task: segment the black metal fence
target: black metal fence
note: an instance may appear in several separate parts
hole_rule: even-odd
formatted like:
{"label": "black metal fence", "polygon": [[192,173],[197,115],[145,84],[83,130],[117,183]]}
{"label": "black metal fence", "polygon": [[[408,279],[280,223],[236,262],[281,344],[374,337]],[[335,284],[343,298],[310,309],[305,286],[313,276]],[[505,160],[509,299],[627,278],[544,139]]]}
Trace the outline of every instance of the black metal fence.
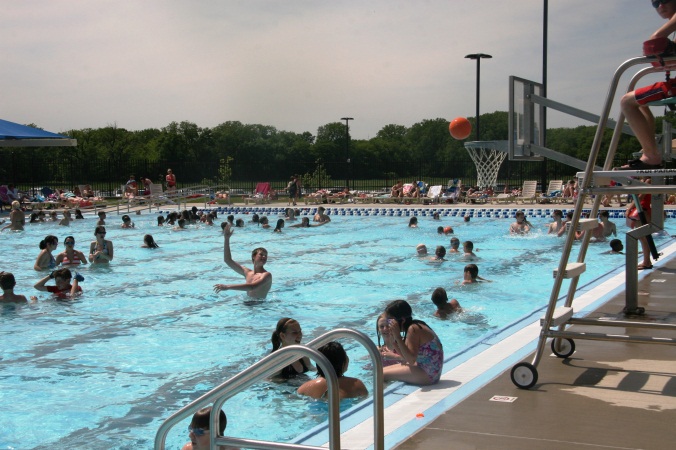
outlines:
{"label": "black metal fence", "polygon": [[[404,161],[365,159],[350,162],[285,161],[265,160],[247,164],[220,160],[192,162],[184,161],[154,161],[138,159],[124,160],[83,158],[70,155],[57,158],[48,152],[33,150],[3,155],[0,171],[0,184],[13,184],[23,191],[40,188],[44,186],[68,190],[77,185],[89,184],[96,191],[112,195],[128,180],[130,175],[148,177],[154,182],[163,182],[168,167],[177,175],[178,187],[198,184],[225,185],[246,192],[252,191],[257,183],[263,181],[271,182],[274,189],[283,191],[291,175],[296,174],[303,176],[305,192],[310,192],[322,188],[336,188],[348,185],[352,189],[374,191],[388,188],[399,180],[406,182],[421,180],[431,185],[447,185],[449,180],[460,179],[464,185],[475,185],[477,180],[476,167],[471,160],[409,160]],[[536,180],[545,188],[549,180],[556,179],[566,180],[574,177],[578,170],[555,161],[545,159],[544,161],[504,161],[499,171],[496,185],[522,186],[524,180]]]}

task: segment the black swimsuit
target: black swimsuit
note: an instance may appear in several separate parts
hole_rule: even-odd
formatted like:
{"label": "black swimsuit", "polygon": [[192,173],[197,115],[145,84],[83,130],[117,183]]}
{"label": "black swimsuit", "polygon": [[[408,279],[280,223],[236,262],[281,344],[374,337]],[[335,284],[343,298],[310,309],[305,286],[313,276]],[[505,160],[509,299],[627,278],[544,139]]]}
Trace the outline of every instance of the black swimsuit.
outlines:
{"label": "black swimsuit", "polygon": [[292,378],[299,374],[307,372],[309,369],[305,364],[304,360],[302,359],[298,361],[302,362],[301,363],[303,368],[302,372],[297,372],[294,368],[292,364],[288,366],[281,370],[279,376],[282,378],[287,379]]}

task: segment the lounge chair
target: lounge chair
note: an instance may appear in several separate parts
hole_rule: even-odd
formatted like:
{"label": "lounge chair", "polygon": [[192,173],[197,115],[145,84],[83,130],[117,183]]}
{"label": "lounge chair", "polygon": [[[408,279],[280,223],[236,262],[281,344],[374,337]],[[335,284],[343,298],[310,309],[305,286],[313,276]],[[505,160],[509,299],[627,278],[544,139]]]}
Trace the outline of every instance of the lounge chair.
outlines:
{"label": "lounge chair", "polygon": [[490,201],[493,203],[511,203],[515,201],[515,197],[511,194],[507,193],[501,193],[491,198]]}
{"label": "lounge chair", "polygon": [[253,194],[249,196],[243,197],[244,201],[248,205],[250,201],[258,204],[270,203],[270,182],[262,182],[257,184]]}
{"label": "lounge chair", "polygon": [[562,180],[550,180],[546,194],[540,195],[539,203],[555,203],[561,201],[563,182]]}
{"label": "lounge chair", "polygon": [[524,204],[528,202],[532,204],[537,200],[537,181],[525,181],[522,189],[521,196],[517,197],[517,202],[520,201]]}
{"label": "lounge chair", "polygon": [[424,203],[439,203],[441,194],[442,192],[442,186],[440,185],[434,185],[436,186],[431,186],[428,190],[426,195],[423,198]]}

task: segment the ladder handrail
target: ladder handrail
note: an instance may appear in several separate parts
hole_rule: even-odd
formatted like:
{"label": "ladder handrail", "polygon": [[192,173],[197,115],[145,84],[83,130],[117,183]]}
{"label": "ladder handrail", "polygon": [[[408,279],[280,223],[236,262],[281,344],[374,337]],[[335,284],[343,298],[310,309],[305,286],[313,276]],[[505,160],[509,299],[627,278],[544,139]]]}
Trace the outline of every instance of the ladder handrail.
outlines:
{"label": "ladder handrail", "polygon": [[[167,433],[179,422],[188,418],[198,409],[213,403],[213,411],[219,411],[228,399],[251,385],[272,375],[293,362],[300,356],[307,356],[315,360],[322,369],[327,378],[329,411],[329,449],[340,449],[340,430],[338,378],[330,362],[316,348],[339,337],[350,337],[365,345],[373,361],[374,373],[373,395],[374,402],[374,450],[384,450],[383,386],[382,362],[379,351],[371,339],[363,333],[352,329],[342,328],[330,331],[304,345],[293,345],[277,350],[174,413],[163,422],[155,436],[155,450],[164,450]],[[212,445],[239,445],[243,447],[267,449],[309,449],[326,450],[323,448],[297,444],[287,444],[238,438],[216,437],[218,414],[211,414],[210,434]]]}

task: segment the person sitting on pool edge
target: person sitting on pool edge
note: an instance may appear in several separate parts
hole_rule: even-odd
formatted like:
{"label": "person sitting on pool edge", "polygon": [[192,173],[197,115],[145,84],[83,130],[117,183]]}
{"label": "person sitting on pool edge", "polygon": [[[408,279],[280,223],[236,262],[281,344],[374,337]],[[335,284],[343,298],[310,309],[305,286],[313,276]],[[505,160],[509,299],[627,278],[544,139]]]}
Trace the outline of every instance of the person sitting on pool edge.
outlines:
{"label": "person sitting on pool edge", "polygon": [[[286,317],[282,317],[277,323],[271,337],[272,347],[271,353],[283,347],[291,345],[300,345],[303,335],[301,327],[299,322],[292,318]],[[300,359],[285,367],[272,378],[287,380],[301,374],[316,370],[308,357],[305,356]]]}
{"label": "person sitting on pool edge", "polygon": [[433,292],[431,298],[432,301],[437,308],[433,316],[445,319],[455,313],[463,311],[459,303],[456,299],[452,299],[449,301],[446,290],[442,287],[438,287]]}
{"label": "person sitting on pool edge", "polygon": [[[75,278],[73,279],[71,271],[66,268],[54,271],[39,281],[34,286],[34,288],[40,291],[53,293],[60,299],[72,298],[82,293],[82,289],[79,285],[79,281],[84,281],[84,277],[76,272]],[[46,286],[46,284],[50,279],[54,279],[56,285],[52,286]],[[73,280],[71,285],[71,279]]]}
{"label": "person sitting on pool edge", "polygon": [[215,284],[214,291],[218,293],[223,290],[235,290],[246,291],[248,296],[255,298],[262,299],[266,297],[272,285],[272,274],[265,270],[264,266],[267,260],[267,250],[261,247],[253,250],[252,254],[253,270],[239,264],[232,259],[230,247],[230,238],[234,232],[228,222],[223,232],[224,238],[224,261],[229,267],[239,274],[245,277],[245,283],[241,284]]}
{"label": "person sitting on pool edge", "polygon": [[[349,364],[349,358],[342,345],[336,341],[332,341],[320,347],[318,351],[324,355],[330,362],[338,378],[339,399],[362,397],[368,395],[368,391],[362,381],[356,378],[344,376]],[[309,396],[315,399],[328,398],[328,385],[324,373],[319,365],[317,367],[317,379],[308,381],[299,387],[297,391],[299,395]]]}
{"label": "person sitting on pool edge", "polygon": [[404,359],[401,363],[384,367],[383,372],[385,381],[401,381],[416,385],[430,385],[438,383],[443,366],[444,354],[442,344],[435,332],[424,322],[412,318],[412,310],[410,304],[403,300],[396,300],[387,305],[385,312],[387,318],[391,320],[389,326],[393,339],[394,351]]}
{"label": "person sitting on pool edge", "polygon": [[[210,427],[212,406],[198,410],[194,415],[188,428],[190,441],[183,446],[181,450],[210,450]],[[223,436],[227,425],[227,417],[222,409],[219,414],[218,425],[218,432],[217,436]],[[225,450],[236,450],[236,447],[226,446],[221,446],[217,448]]]}

